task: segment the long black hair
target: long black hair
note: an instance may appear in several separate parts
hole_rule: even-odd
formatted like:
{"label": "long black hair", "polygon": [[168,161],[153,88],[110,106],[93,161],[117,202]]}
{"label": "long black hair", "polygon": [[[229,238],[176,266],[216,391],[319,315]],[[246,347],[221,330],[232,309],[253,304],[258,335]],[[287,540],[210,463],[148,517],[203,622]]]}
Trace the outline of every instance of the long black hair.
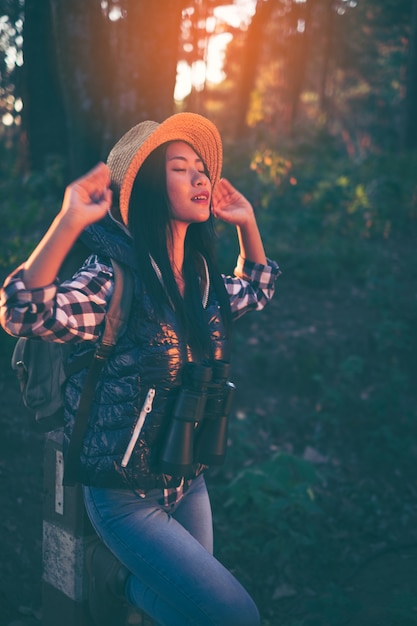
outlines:
{"label": "long black hair", "polygon": [[[201,277],[202,257],[207,261],[211,285],[216,293],[227,337],[231,330],[231,316],[229,299],[215,261],[214,243],[215,239],[214,222],[212,215],[206,222],[189,224],[185,240],[183,273],[185,281],[184,299],[180,295],[168,254],[167,238],[172,237],[171,214],[166,182],[166,149],[168,144],[164,143],[154,150],[143,163],[135,179],[129,203],[128,226],[134,241],[138,265],[146,289],[151,296],[156,312],[161,313],[168,298],[175,310],[179,321],[181,331],[193,354],[199,360],[209,359],[213,357],[209,329],[202,303],[199,277]],[[158,277],[152,264],[151,257],[156,263],[162,275],[162,282]]]}

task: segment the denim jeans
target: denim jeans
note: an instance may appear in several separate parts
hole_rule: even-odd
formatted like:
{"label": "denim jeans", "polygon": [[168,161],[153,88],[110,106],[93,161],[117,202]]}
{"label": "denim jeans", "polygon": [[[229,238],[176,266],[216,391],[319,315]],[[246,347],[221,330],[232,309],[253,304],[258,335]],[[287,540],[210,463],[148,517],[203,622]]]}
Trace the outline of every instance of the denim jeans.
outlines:
{"label": "denim jeans", "polygon": [[259,626],[260,620],[258,611],[252,599],[241,585],[223,565],[213,556],[213,541],[211,509],[204,477],[200,476],[194,480],[179,503],[166,506],[161,504],[162,490],[153,490],[144,498],[129,490],[84,487],[84,498],[87,512],[96,531],[103,541],[132,574],[127,578],[126,595],[130,604],[143,610],[162,626]]}

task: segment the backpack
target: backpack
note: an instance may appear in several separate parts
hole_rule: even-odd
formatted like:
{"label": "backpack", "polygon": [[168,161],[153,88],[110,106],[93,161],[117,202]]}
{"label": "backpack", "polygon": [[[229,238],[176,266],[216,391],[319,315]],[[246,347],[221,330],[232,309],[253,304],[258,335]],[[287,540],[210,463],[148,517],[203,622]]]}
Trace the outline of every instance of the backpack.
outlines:
{"label": "backpack", "polygon": [[[88,353],[71,358],[78,344],[58,343],[21,337],[17,340],[12,356],[12,367],[16,372],[24,404],[33,413],[35,427],[42,432],[48,432],[62,427],[64,414],[62,387],[67,378],[82,369],[88,368],[74,425],[65,465],[65,484],[73,484],[81,445],[100,372],[126,325],[130,311],[133,292],[133,278],[129,270],[111,258],[114,275],[114,289],[105,318],[103,334],[97,344]],[[68,254],[60,270],[60,280],[69,279],[91,254],[91,250],[78,240]]]}

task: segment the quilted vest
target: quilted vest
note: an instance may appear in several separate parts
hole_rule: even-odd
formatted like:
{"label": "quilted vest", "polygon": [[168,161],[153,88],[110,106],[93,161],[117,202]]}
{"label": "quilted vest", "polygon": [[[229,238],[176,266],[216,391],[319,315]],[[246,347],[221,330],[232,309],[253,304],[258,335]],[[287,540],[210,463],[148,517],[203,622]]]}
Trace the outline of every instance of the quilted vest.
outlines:
{"label": "quilted vest", "polygon": [[[81,481],[88,485],[117,488],[129,488],[146,492],[154,488],[166,488],[178,486],[182,478],[161,473],[159,466],[162,445],[170,424],[173,403],[182,381],[181,375],[183,367],[187,360],[187,347],[181,337],[175,312],[167,302],[162,315],[156,315],[150,298],[144,289],[137,271],[130,237],[110,218],[106,218],[103,222],[88,228],[83,238],[92,250],[103,257],[111,256],[130,266],[135,276],[135,289],[130,318],[125,332],[119,341],[113,354],[105,365],[96,389],[95,398],[81,453]],[[220,309],[214,290],[210,288],[207,306],[205,310],[213,344],[214,358],[229,361],[230,351],[220,314]],[[68,379],[65,390],[65,435],[67,444],[72,430],[85,372],[85,370]],[[147,413],[139,437],[129,455],[126,464],[126,456],[135,426],[140,418],[141,412],[150,389],[155,390],[150,409]],[[202,469],[197,461],[192,470],[196,476]],[[90,349],[92,345],[85,342],[80,346],[80,351]]]}

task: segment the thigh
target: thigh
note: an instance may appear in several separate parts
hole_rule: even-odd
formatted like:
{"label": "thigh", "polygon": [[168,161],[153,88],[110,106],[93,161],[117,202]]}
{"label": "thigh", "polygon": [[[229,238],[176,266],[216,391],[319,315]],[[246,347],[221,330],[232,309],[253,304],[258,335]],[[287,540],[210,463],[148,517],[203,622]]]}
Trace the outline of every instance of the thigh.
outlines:
{"label": "thigh", "polygon": [[213,553],[213,531],[211,506],[204,476],[200,475],[197,479],[194,480],[191,486],[179,503],[172,512],[172,516],[211,554]]}
{"label": "thigh", "polygon": [[129,578],[127,590],[129,599],[134,605],[142,608],[161,624],[172,626],[183,626],[188,625],[209,626],[229,624],[236,626],[256,626],[260,623],[257,610],[250,597],[240,584],[203,546],[185,527],[159,504],[155,493],[144,499],[129,491],[85,488],[86,506],[92,522],[102,539],[133,575]]}

